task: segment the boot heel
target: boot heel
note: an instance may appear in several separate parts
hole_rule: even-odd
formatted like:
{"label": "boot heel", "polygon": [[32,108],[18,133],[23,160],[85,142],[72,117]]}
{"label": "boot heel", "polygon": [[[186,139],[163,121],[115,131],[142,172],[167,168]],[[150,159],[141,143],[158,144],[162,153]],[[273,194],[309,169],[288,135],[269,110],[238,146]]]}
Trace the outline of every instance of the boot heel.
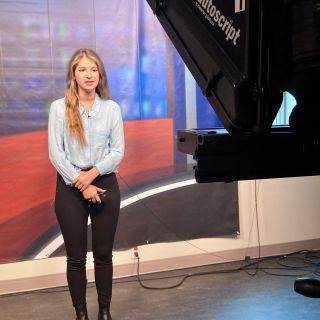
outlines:
{"label": "boot heel", "polygon": [[78,306],[80,307],[75,307],[76,315],[77,316],[76,320],[89,320],[87,312],[87,310],[86,306]]}
{"label": "boot heel", "polygon": [[99,308],[98,320],[112,320],[111,314],[110,313],[109,308]]}

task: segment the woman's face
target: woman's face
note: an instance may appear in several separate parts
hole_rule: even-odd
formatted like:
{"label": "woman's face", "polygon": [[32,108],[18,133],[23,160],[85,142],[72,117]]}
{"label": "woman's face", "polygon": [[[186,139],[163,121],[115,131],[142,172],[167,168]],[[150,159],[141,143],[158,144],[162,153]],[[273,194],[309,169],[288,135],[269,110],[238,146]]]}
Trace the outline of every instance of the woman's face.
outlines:
{"label": "woman's face", "polygon": [[95,92],[95,90],[99,82],[99,72],[97,64],[92,60],[88,59],[85,55],[79,62],[75,70],[75,79],[78,85],[79,94],[84,93],[88,94],[89,93]]}

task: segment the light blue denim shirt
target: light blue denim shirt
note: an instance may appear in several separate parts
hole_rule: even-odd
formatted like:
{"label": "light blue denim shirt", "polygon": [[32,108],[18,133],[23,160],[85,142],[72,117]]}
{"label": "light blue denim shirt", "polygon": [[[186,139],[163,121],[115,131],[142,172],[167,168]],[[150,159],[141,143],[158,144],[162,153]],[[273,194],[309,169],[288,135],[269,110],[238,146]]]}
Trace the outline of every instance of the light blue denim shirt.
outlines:
{"label": "light blue denim shirt", "polygon": [[79,145],[76,139],[70,136],[66,126],[65,115],[65,99],[63,98],[55,101],[51,104],[49,116],[48,131],[49,159],[55,168],[63,178],[67,185],[71,185],[73,180],[78,176],[81,170],[95,166],[101,175],[112,173],[117,171],[119,165],[124,155],[124,137],[123,124],[120,107],[117,103],[111,100],[102,100],[97,94],[89,115],[87,114],[84,107],[80,104],[80,113],[82,118],[86,143],[84,146]]}

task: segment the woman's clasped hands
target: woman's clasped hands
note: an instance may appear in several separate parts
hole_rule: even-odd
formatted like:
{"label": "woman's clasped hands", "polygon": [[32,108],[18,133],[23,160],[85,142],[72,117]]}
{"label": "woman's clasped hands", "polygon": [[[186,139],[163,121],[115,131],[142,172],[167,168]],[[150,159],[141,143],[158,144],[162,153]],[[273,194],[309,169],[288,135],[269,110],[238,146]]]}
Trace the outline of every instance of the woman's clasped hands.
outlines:
{"label": "woman's clasped hands", "polygon": [[107,191],[103,189],[95,186],[91,184],[96,177],[99,176],[99,172],[97,168],[93,166],[93,168],[87,171],[81,171],[78,177],[73,181],[73,185],[82,192],[84,199],[90,202],[95,203],[101,203],[101,200],[99,194],[106,192]]}

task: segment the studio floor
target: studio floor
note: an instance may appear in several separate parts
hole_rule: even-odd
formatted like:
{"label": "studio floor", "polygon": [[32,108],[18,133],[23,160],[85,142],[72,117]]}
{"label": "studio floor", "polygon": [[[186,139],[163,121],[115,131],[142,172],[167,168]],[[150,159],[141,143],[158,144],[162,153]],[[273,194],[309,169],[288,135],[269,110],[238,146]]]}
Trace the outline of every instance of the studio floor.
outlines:
{"label": "studio floor", "polygon": [[[112,310],[113,320],[160,320],[164,319],[181,320],[197,320],[268,320],[272,319],[291,320],[320,320],[320,299],[306,297],[294,291],[294,280],[301,276],[310,275],[317,277],[317,260],[315,269],[310,274],[310,266],[305,264],[305,258],[293,257],[286,259],[277,257],[267,259],[245,270],[237,270],[243,266],[245,262],[235,262],[166,272],[141,276],[143,285],[154,287],[165,287],[174,286],[182,280],[184,275],[189,275],[181,285],[171,289],[147,289],[142,287],[135,277],[114,280]],[[7,320],[20,319],[31,320],[75,319],[74,313],[66,287],[61,287],[28,293],[0,297],[0,320]],[[96,291],[93,283],[89,283],[87,291],[87,301],[90,320],[97,319]]]}

